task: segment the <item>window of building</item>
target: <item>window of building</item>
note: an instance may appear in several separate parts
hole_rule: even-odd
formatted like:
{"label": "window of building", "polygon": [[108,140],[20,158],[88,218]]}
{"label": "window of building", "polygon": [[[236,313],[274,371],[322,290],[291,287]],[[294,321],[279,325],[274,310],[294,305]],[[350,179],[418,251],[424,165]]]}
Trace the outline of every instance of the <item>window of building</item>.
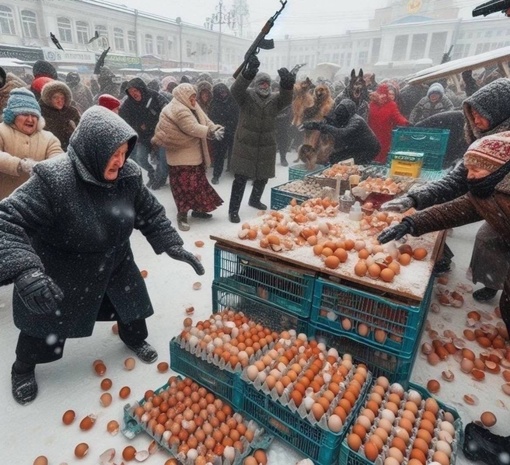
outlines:
{"label": "window of building", "polygon": [[427,40],[427,34],[413,34],[412,39],[410,57],[411,60],[416,60],[421,59],[425,57],[425,51]]}
{"label": "window of building", "polygon": [[83,44],[87,44],[89,40],[89,25],[87,22],[81,21],[77,21],[76,23],[77,41],[78,43]]}
{"label": "window of building", "polygon": [[11,8],[5,7],[7,6],[0,5],[0,33],[5,34],[11,34],[11,35],[15,34],[15,31],[13,15]]}
{"label": "window of building", "polygon": [[60,42],[72,43],[73,42],[72,38],[72,34],[71,21],[67,18],[63,17],[59,17],[58,19],[57,17],[57,22],[59,37],[58,37]]}
{"label": "window of building", "polygon": [[404,61],[406,58],[406,54],[409,37],[408,35],[396,35],[395,39],[392,57],[392,61]]}
{"label": "window of building", "polygon": [[360,51],[358,55],[358,63],[360,66],[368,63],[368,51]]}
{"label": "window of building", "polygon": [[370,62],[374,64],[378,62],[379,61],[381,44],[381,38],[374,38],[372,42],[372,51],[371,58]]}
{"label": "window of building", "polygon": [[27,38],[38,38],[37,19],[36,15],[34,12],[27,10],[23,10],[21,13],[21,19],[23,32],[23,36]]}
{"label": "window of building", "polygon": [[124,33],[122,29],[120,28],[114,28],[114,37],[115,49],[119,51],[123,51],[125,50],[124,39]]}
{"label": "window of building", "polygon": [[447,32],[437,32],[432,34],[431,40],[429,57],[431,58],[434,64],[440,64],[444,53],[447,51],[446,42],[447,36]]}
{"label": "window of building", "polygon": [[153,54],[154,51],[153,46],[153,39],[152,35],[148,34],[145,34],[145,53],[148,55]]}
{"label": "window of building", "polygon": [[136,39],[136,35],[134,31],[129,31],[127,32],[128,48],[130,53],[135,53],[137,52]]}
{"label": "window of building", "polygon": [[164,56],[164,50],[165,38],[162,36],[157,36],[156,42],[157,54],[157,55],[161,57]]}
{"label": "window of building", "polygon": [[338,63],[339,59],[339,55],[338,53],[334,53],[332,56],[332,59],[334,63]]}
{"label": "window of building", "polygon": [[192,42],[188,40],[186,42],[186,53],[187,57],[190,57],[192,53]]}
{"label": "window of building", "polygon": [[173,37],[168,39],[167,44],[168,52],[171,53],[173,52],[174,39]]}

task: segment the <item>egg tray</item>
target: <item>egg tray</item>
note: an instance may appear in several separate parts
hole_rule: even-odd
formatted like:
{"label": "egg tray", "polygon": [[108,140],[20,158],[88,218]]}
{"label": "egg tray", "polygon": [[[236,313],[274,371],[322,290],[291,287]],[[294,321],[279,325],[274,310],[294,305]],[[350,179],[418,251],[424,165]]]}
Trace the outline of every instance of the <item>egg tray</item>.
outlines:
{"label": "egg tray", "polygon": [[[366,341],[362,342],[352,339],[350,335],[338,335],[333,333],[329,330],[312,324],[309,325],[309,336],[313,336],[316,340],[324,343],[329,347],[333,347],[343,353],[350,353],[355,363],[364,363],[372,373],[374,377],[385,376],[393,382],[397,382],[407,386],[418,351],[420,336],[412,354],[408,355],[396,355],[385,350],[379,350],[370,345],[367,345]],[[419,332],[421,334],[424,324]]]}
{"label": "egg tray", "polygon": [[241,251],[216,244],[214,250],[214,278],[222,287],[256,299],[267,301],[276,306],[285,312],[289,312],[305,318],[310,316],[314,286],[315,275],[306,269],[293,266],[280,262],[272,261],[261,255],[242,253]]}
{"label": "egg tray", "polygon": [[[431,461],[438,438],[440,421],[444,418],[445,411],[453,415],[454,421],[453,425],[455,430],[455,435],[451,444],[452,451],[449,465],[455,465],[457,453],[463,442],[463,431],[461,418],[456,410],[452,407],[446,405],[436,399],[440,409],[438,413],[430,448],[426,460],[427,464]],[[343,465],[370,465],[374,463],[365,456],[364,447],[369,434],[375,430],[380,420],[380,415],[387,400],[387,392],[377,416],[361,447],[357,452],[351,449],[348,444],[346,439],[342,442],[340,457],[340,463]],[[422,397],[421,407],[416,418],[418,426],[423,412],[423,407],[425,400],[431,397],[430,393],[423,387],[410,382],[409,390],[414,390],[418,392]],[[394,437],[396,431],[394,426],[398,426],[398,414],[391,432],[381,452],[376,459],[376,463],[382,464],[387,456],[389,445]],[[410,452],[418,431],[418,427],[414,425],[404,456],[404,463],[408,462]],[[400,406],[401,409],[407,399],[409,391],[405,394]],[[352,423],[350,430],[357,420],[355,419]]]}
{"label": "egg tray", "polygon": [[297,164],[292,166],[288,170],[288,179],[289,181],[302,179],[306,176],[323,171],[327,167],[323,165],[317,165],[313,170],[308,170],[305,164]]}
{"label": "egg tray", "polygon": [[[126,404],[124,407],[124,422],[121,431],[127,439],[132,439],[140,433],[144,432],[150,436],[158,445],[176,459],[183,465],[192,465],[196,462],[187,458],[175,448],[170,447],[165,439],[160,435],[154,433],[148,428],[146,423],[142,422],[135,417],[134,413],[135,407],[142,406],[145,402],[145,398],[132,404]],[[243,436],[241,440],[245,449],[242,454],[237,451],[233,461],[215,456],[214,465],[242,465],[245,458],[252,454],[256,449],[268,449],[274,437],[266,432],[257,423],[252,421],[248,422],[244,421],[251,429],[255,429],[254,439],[249,444]],[[154,391],[155,395],[169,388],[169,384],[167,383]]]}
{"label": "egg tray", "polygon": [[279,332],[290,329],[294,329],[298,333],[303,333],[308,335],[309,329],[309,320],[274,306],[271,302],[261,299],[257,299],[252,296],[243,294],[242,291],[225,288],[221,282],[213,281],[212,290],[213,313],[226,309],[231,309],[238,312],[242,312],[250,319],[274,331]]}
{"label": "egg tray", "polygon": [[368,389],[370,382],[365,383],[358,399],[346,420],[344,426],[340,432],[334,433],[316,424],[312,425],[309,420],[292,411],[289,407],[275,401],[267,394],[257,389],[254,385],[239,378],[238,382],[242,389],[243,394],[241,412],[262,425],[265,429],[278,437],[290,446],[311,459],[318,465],[334,465],[338,463],[340,448],[351,421],[355,418],[362,404],[362,400],[366,393],[364,389]]}
{"label": "egg tray", "polygon": [[[386,296],[380,296],[362,289],[358,289],[352,285],[345,286],[323,278],[317,278],[315,288],[311,316],[311,323],[337,335],[347,335],[363,344],[392,353],[398,356],[409,356],[414,352],[419,341],[422,328],[430,304],[433,287],[433,279],[429,282],[423,299],[417,306],[415,302],[409,303],[400,302]],[[386,334],[385,338],[376,339],[375,329],[383,330]],[[367,326],[370,332],[366,335],[360,335],[360,328],[362,324]],[[342,325],[342,319],[349,319],[351,327],[345,330]]]}

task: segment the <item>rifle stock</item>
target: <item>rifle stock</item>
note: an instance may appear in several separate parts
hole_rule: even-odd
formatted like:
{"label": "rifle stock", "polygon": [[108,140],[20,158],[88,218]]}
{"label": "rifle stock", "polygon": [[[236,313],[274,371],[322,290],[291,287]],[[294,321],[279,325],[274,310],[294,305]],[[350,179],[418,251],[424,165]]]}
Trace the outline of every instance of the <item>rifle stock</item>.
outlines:
{"label": "rifle stock", "polygon": [[259,49],[266,49],[268,50],[274,48],[274,43],[272,39],[266,39],[266,35],[269,33],[275,22],[278,17],[285,7],[287,0],[280,0],[281,7],[264,25],[254,41],[249,48],[244,57],[244,60],[234,73],[233,76],[235,78],[245,69],[248,63],[250,56],[258,54]]}

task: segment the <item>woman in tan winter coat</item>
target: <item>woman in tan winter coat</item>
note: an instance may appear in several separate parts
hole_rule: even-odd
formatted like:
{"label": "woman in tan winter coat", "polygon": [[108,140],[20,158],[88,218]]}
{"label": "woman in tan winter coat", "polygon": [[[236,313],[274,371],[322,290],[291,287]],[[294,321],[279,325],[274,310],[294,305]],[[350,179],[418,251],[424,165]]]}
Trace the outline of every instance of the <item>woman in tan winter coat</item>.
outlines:
{"label": "woman in tan winter coat", "polygon": [[152,143],[165,149],[169,172],[170,185],[177,208],[178,225],[180,230],[186,231],[190,228],[187,219],[187,212],[192,209],[192,216],[196,218],[212,218],[211,212],[221,205],[223,201],[208,181],[206,175],[206,169],[210,166],[211,162],[207,145],[207,139],[222,139],[224,132],[224,127],[213,123],[207,116],[196,101],[197,94],[194,86],[188,83],[184,83],[177,86],[172,92],[173,98],[171,102],[162,109]]}
{"label": "woman in tan winter coat", "polygon": [[15,189],[28,180],[33,167],[36,163],[59,154],[63,152],[60,142],[52,133],[43,130],[45,122],[41,115],[40,108],[32,92],[24,88],[18,88],[12,90],[3,114],[4,121],[0,124],[0,200],[9,196]]}

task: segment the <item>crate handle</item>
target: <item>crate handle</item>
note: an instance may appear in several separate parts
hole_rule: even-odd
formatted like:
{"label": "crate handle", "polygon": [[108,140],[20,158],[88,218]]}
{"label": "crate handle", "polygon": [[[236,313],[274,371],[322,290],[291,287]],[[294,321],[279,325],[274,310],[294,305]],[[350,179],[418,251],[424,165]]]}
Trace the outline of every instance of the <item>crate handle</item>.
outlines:
{"label": "crate handle", "polygon": [[288,427],[280,422],[273,418],[271,418],[268,423],[277,429],[281,432],[286,435],[290,435],[290,431]]}
{"label": "crate handle", "polygon": [[411,138],[414,140],[421,141],[427,139],[427,135],[411,135]]}
{"label": "crate handle", "polygon": [[206,383],[211,386],[216,386],[217,384],[217,382],[215,378],[210,378],[202,373],[199,373],[200,382],[201,380],[204,384]]}

